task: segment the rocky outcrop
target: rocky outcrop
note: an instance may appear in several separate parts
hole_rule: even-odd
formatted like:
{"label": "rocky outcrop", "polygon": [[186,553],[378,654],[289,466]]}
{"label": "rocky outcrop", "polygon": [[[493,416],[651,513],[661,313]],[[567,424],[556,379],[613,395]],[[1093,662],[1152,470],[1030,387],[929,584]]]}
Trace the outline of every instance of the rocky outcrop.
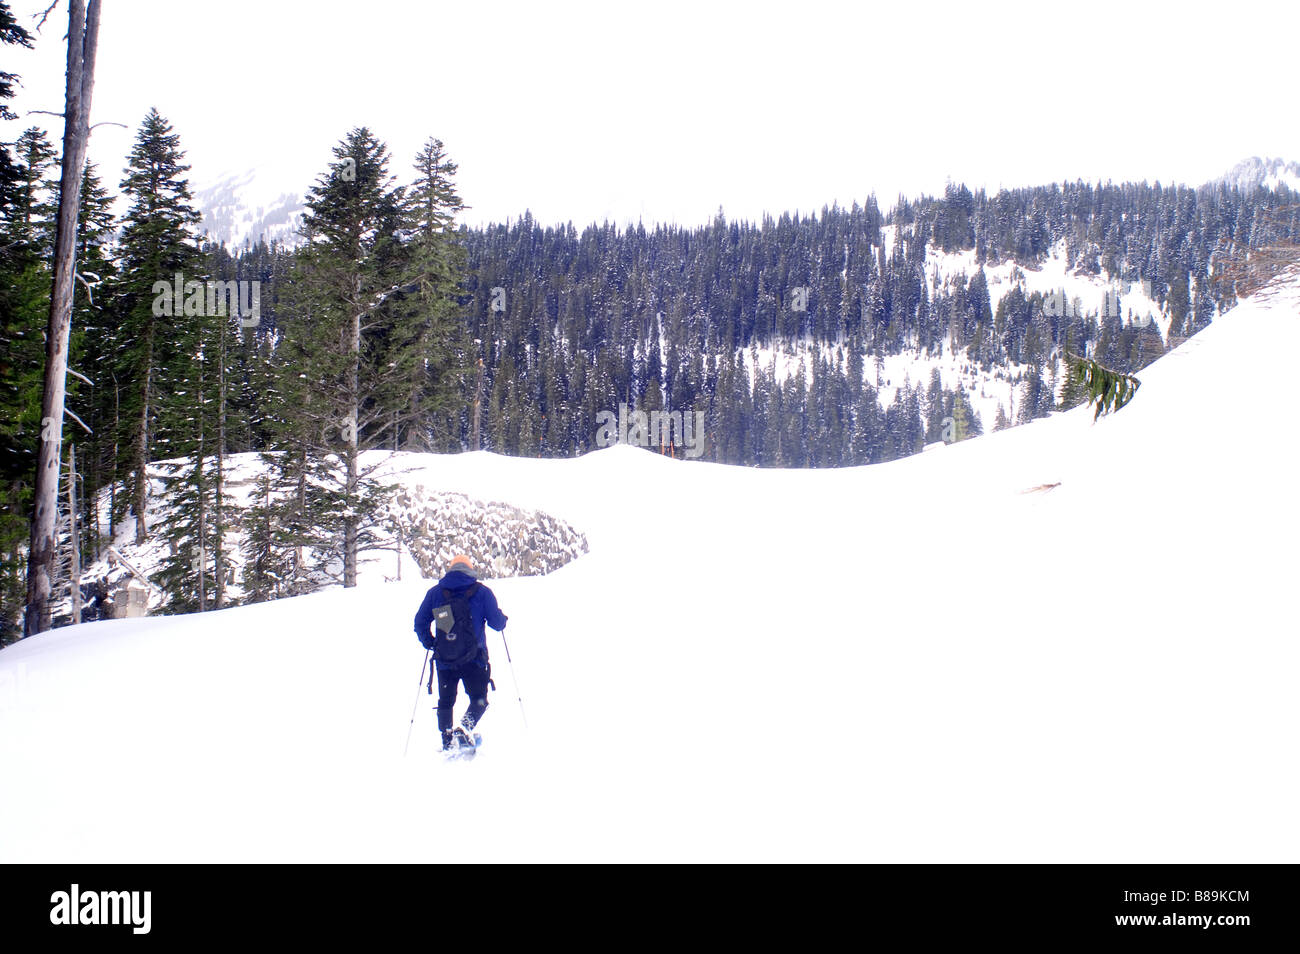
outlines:
{"label": "rocky outcrop", "polygon": [[398,529],[403,542],[427,579],[441,576],[451,558],[461,553],[470,557],[485,577],[540,576],[560,567],[588,550],[587,537],[565,522],[541,511],[528,511],[501,502],[484,502],[459,493],[431,491],[421,485],[401,487],[389,503],[390,520]]}

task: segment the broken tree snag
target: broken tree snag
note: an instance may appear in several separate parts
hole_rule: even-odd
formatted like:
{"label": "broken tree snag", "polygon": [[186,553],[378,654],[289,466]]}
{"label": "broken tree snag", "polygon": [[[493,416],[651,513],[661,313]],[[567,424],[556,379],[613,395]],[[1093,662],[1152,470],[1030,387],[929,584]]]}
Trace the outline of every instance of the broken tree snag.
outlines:
{"label": "broken tree snag", "polygon": [[24,635],[47,631],[51,624],[50,603],[52,578],[56,554],[56,529],[68,348],[74,284],[75,248],[82,182],[86,158],[98,30],[100,19],[100,0],[69,0],[69,20],[63,151],[42,408],[30,542]]}

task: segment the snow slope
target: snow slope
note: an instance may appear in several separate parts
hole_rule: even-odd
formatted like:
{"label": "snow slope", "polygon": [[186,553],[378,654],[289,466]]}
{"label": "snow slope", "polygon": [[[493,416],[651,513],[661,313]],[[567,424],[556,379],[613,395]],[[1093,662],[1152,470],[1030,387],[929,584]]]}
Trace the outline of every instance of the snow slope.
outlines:
{"label": "snow slope", "polygon": [[305,206],[302,191],[285,191],[283,182],[311,182],[310,177],[292,176],[285,168],[264,168],[223,173],[195,192],[195,203],[204,216],[198,228],[215,242],[224,245],[234,254],[264,239],[269,245],[278,242],[292,248],[301,242],[299,230]]}
{"label": "snow slope", "polygon": [[[489,635],[498,690],[483,724],[486,748],[473,764],[442,764],[436,755],[431,701],[421,688],[409,757],[402,757],[422,656],[410,624],[426,583],[375,584],[204,615],[97,623],[57,630],[0,651],[0,759],[12,807],[0,837],[0,861],[469,860],[776,860],[1146,862],[1292,862],[1300,850],[1294,735],[1300,716],[1293,606],[1296,449],[1285,428],[1258,409],[1287,406],[1290,356],[1300,345],[1300,283],[1243,304],[1144,371],[1134,403],[1094,425],[1086,408],[885,465],[830,471],[770,471],[679,461],[620,446],[573,460],[522,460],[479,454],[426,458],[428,485],[549,511],[587,534],[591,553],[546,576],[493,582],[509,621],[514,680],[498,635]],[[438,821],[468,803],[474,817],[462,825]]]}
{"label": "snow slope", "polygon": [[[946,252],[931,244],[926,247],[925,274],[928,295],[953,294],[951,283],[960,276],[964,287],[983,267],[993,312],[1015,287],[1027,298],[1037,293],[1049,298],[1059,314],[1076,314],[1095,324],[1112,308],[1122,325],[1156,326],[1163,341],[1168,341],[1172,317],[1151,294],[1150,283],[1110,281],[1104,273],[1093,275],[1069,269],[1066,240],[1058,241],[1036,267],[1026,268],[1009,261],[979,265],[974,249]],[[864,364],[864,379],[875,387],[882,410],[895,402],[906,384],[928,388],[933,370],[939,370],[942,385],[948,389],[964,388],[985,432],[993,429],[999,404],[1010,420],[1016,420],[1022,382],[1029,367],[1012,362],[984,372],[965,347],[954,349],[952,339],[946,338],[935,353],[915,347],[876,359],[869,355]],[[777,379],[784,381],[795,375],[802,361],[811,389],[814,351],[831,360],[836,348],[826,343],[815,345],[807,340],[785,344],[774,354],[770,346],[741,351],[752,384],[758,371],[771,372],[775,361]],[[898,225],[889,225],[882,228],[883,248],[892,249]]]}
{"label": "snow slope", "polygon": [[1244,192],[1250,192],[1260,188],[1276,191],[1283,184],[1293,192],[1300,191],[1300,163],[1287,161],[1279,158],[1262,159],[1256,156],[1245,159],[1238,163],[1216,182],[1235,187]]}

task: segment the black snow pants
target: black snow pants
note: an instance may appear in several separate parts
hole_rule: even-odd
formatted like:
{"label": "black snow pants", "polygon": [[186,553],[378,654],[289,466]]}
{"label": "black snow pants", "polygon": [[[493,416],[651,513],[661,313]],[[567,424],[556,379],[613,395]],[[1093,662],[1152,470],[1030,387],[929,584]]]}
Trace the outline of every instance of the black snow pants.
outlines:
{"label": "black snow pants", "polygon": [[457,699],[458,686],[463,680],[470,704],[462,722],[471,730],[478,722],[488,706],[487,693],[491,672],[474,662],[458,668],[448,668],[438,667],[437,674],[439,696],[437,711],[439,728],[444,734],[452,730],[453,708]]}

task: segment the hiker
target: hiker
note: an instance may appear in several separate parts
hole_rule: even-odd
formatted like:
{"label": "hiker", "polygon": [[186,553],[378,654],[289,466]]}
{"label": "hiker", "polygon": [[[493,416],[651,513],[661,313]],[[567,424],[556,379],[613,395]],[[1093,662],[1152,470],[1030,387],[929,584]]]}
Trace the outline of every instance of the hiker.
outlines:
{"label": "hiker", "polygon": [[[453,558],[444,577],[428,591],[415,617],[414,627],[421,645],[434,652],[439,695],[437,712],[444,750],[474,745],[473,731],[488,706],[487,693],[491,673],[486,642],[485,623],[500,631],[504,630],[508,617],[501,612],[491,589],[477,581],[477,573],[469,557],[460,555]],[[452,713],[462,680],[471,703],[459,726],[454,731]]]}

